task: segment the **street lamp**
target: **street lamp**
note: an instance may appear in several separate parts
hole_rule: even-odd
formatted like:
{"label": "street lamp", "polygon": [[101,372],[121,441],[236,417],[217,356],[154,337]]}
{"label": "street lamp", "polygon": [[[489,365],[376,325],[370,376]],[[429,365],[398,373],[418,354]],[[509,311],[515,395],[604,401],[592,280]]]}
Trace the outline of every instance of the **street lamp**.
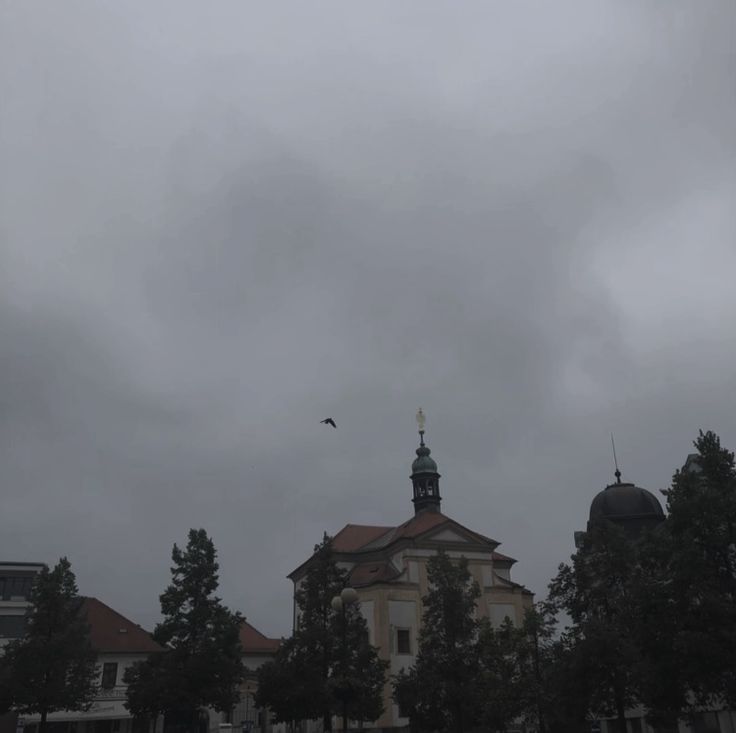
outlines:
{"label": "street lamp", "polygon": [[[331,601],[332,608],[337,612],[341,613],[342,647],[342,662],[344,683],[347,681],[347,670],[348,666],[347,661],[348,652],[347,645],[347,616],[346,611],[348,606],[358,602],[358,595],[355,589],[351,587],[345,587],[340,594],[333,597]],[[342,727],[343,733],[347,733],[348,723],[348,698],[347,689],[345,689],[343,697],[342,720]]]}

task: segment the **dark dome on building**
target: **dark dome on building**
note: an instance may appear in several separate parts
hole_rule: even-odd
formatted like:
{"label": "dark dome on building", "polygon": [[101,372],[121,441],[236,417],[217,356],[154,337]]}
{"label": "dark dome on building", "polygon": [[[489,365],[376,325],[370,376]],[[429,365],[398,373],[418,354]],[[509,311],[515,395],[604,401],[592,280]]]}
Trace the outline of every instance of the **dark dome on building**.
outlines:
{"label": "dark dome on building", "polygon": [[617,482],[608,486],[602,491],[598,493],[591,503],[588,528],[597,523],[604,521],[612,522],[621,526],[632,534],[638,534],[641,530],[653,528],[664,521],[665,517],[661,504],[654,494],[647,490],[630,483]]}
{"label": "dark dome on building", "polygon": [[437,464],[430,456],[430,450],[427,446],[423,445],[416,449],[417,457],[412,464],[412,474],[429,473],[437,473],[438,469]]}

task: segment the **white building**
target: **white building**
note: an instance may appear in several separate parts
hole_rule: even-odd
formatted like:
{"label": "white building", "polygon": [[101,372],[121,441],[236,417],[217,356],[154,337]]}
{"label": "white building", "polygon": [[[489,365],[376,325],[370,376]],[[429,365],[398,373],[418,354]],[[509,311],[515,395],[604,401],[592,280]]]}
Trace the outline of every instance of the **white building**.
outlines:
{"label": "white building", "polygon": [[[50,733],[139,733],[148,733],[147,728],[135,721],[124,705],[126,697],[126,687],[123,682],[123,676],[126,669],[136,661],[146,659],[150,654],[163,652],[163,648],[153,640],[149,633],[127,618],[95,598],[85,598],[83,606],[90,628],[90,639],[98,656],[97,663],[99,668],[98,693],[89,711],[60,711],[49,715]],[[30,716],[24,719],[25,733],[34,733],[40,716]]]}
{"label": "white building", "polygon": [[273,660],[281,642],[280,639],[268,638],[245,620],[240,627],[240,641],[243,652],[242,659],[246,672],[241,688],[241,700],[233,710],[217,714],[210,710],[210,730],[231,730],[235,733],[276,733],[284,726],[273,726],[270,722],[269,712],[256,707],[254,697],[257,687],[257,670],[262,664]]}
{"label": "white building", "polygon": [[0,562],[0,648],[12,640],[24,636],[25,630],[25,616],[30,603],[31,591],[36,575],[46,566],[41,563],[17,562]]}

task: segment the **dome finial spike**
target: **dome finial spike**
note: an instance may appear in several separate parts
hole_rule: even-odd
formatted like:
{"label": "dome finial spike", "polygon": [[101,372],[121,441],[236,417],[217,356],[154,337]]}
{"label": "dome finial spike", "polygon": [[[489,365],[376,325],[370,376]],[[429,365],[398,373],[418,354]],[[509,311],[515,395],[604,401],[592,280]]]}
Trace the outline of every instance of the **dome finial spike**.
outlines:
{"label": "dome finial spike", "polygon": [[614,436],[611,432],[611,438],[615,470],[614,474],[616,478],[616,483],[619,484],[621,483],[621,473],[618,466],[615,445]]}
{"label": "dome finial spike", "polygon": [[426,418],[421,406],[416,413],[416,420],[419,428],[420,442],[420,446],[424,446],[424,440],[425,426]]}

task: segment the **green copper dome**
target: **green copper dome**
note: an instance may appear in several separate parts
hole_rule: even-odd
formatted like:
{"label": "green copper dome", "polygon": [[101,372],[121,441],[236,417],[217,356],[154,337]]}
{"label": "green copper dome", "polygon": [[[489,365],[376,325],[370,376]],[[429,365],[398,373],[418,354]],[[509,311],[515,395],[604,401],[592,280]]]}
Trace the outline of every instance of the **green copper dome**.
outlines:
{"label": "green copper dome", "polygon": [[412,464],[412,475],[428,473],[436,474],[439,471],[436,463],[430,456],[430,450],[425,444],[416,449],[417,457]]}

